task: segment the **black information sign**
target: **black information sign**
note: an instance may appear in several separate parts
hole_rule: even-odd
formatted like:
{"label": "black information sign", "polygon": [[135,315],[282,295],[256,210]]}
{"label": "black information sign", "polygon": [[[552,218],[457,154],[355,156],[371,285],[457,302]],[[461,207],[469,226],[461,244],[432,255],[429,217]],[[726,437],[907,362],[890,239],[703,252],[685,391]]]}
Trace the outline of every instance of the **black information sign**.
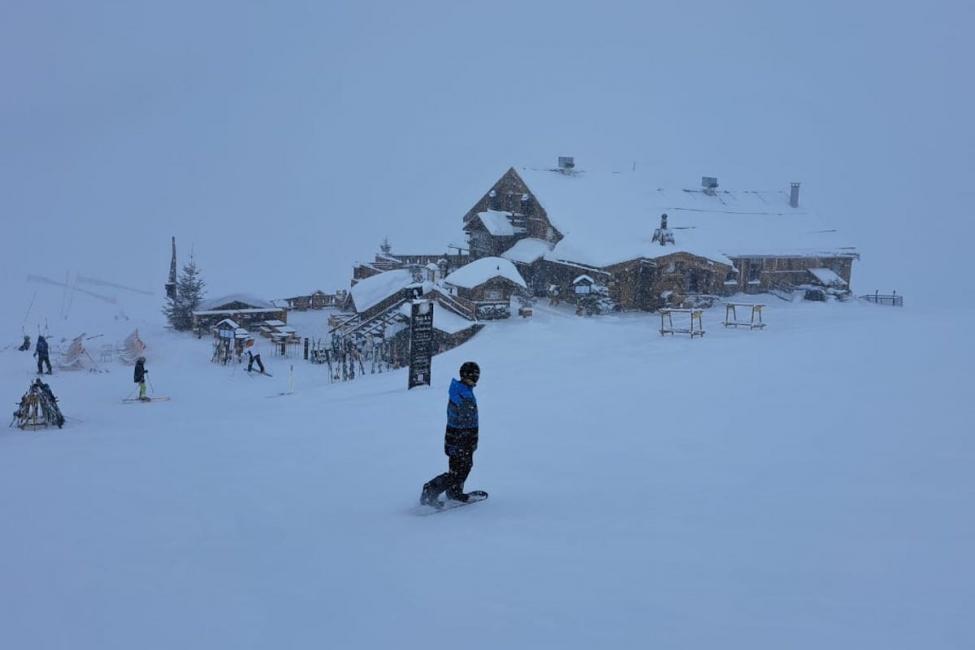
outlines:
{"label": "black information sign", "polygon": [[431,364],[433,348],[433,301],[416,301],[412,303],[409,361],[409,390],[419,385],[431,385]]}

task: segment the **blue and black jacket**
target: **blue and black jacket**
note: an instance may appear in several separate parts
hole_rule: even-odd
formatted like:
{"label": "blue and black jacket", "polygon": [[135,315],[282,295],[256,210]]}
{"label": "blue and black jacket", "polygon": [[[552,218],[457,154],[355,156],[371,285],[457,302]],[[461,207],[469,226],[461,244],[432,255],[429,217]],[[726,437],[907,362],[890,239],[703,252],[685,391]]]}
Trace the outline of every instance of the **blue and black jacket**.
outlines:
{"label": "blue and black jacket", "polygon": [[43,336],[39,336],[36,344],[35,351],[39,356],[43,357],[48,356],[49,349],[48,348],[48,344],[46,340]]}
{"label": "blue and black jacket", "polygon": [[478,441],[478,412],[476,399],[472,388],[457,379],[453,379],[449,391],[449,399],[447,407],[447,423],[445,439],[445,454],[454,455],[460,453],[472,453],[476,450]]}

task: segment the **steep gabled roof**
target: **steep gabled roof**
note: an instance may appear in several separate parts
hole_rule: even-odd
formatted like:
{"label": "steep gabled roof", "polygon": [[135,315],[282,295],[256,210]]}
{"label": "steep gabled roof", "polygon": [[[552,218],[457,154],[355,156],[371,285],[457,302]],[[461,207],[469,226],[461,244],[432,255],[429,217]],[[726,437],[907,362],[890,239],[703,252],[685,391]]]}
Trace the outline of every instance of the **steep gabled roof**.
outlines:
{"label": "steep gabled roof", "polygon": [[[635,171],[609,172],[586,170],[568,174],[541,168],[517,168],[517,172],[545,210],[550,221],[564,237],[546,257],[601,267],[641,257],[657,257],[678,252],[685,252],[725,263],[732,257],[771,255],[851,255],[856,253],[848,240],[823,222],[802,202],[799,208],[789,206],[789,191],[732,191],[720,189],[708,194],[701,188],[663,188],[648,174]],[[653,231],[660,226],[661,213],[668,214],[668,227],[674,236],[674,244],[663,246],[651,242]]]}

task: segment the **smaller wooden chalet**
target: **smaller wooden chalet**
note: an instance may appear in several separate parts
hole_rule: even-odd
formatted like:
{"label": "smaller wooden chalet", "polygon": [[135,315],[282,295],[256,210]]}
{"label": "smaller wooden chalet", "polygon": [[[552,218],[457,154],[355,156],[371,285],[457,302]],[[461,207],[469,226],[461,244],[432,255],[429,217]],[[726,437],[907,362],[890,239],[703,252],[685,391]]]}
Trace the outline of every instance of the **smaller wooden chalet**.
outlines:
{"label": "smaller wooden chalet", "polygon": [[528,286],[512,262],[501,257],[484,257],[470,263],[447,276],[442,283],[450,295],[473,305],[476,318],[482,320],[510,317],[510,298],[517,293],[527,293]]}
{"label": "smaller wooden chalet", "polygon": [[199,309],[193,312],[193,329],[199,333],[208,330],[223,319],[231,319],[244,328],[266,320],[274,320],[287,321],[287,309],[275,306],[271,302],[243,294],[232,294],[225,296],[205,301],[200,305]]}
{"label": "smaller wooden chalet", "polygon": [[308,310],[319,310],[335,306],[337,302],[337,298],[336,294],[328,294],[321,290],[317,290],[309,294],[298,295],[286,298],[281,301],[274,301],[278,303],[283,302],[289,310],[305,311]]}

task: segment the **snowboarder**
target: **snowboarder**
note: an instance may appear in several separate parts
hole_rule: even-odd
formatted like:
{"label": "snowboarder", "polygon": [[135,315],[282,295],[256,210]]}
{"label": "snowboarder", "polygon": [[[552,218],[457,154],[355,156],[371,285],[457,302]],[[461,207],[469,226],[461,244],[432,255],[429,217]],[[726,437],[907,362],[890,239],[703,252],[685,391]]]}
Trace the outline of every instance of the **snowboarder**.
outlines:
{"label": "snowboarder", "polygon": [[47,374],[53,374],[51,364],[49,358],[49,349],[48,344],[44,336],[39,336],[36,343],[34,355],[37,359],[37,374],[43,374],[43,365],[46,364],[47,368]]}
{"label": "snowboarder", "polygon": [[148,372],[145,368],[145,362],[146,360],[144,356],[140,356],[137,360],[134,369],[134,383],[139,384],[139,394],[138,399],[144,401],[149,401],[149,398],[146,393],[146,381]]}
{"label": "snowboarder", "polygon": [[262,363],[261,356],[259,352],[255,354],[253,349],[247,349],[248,358],[248,362],[247,371],[251,372],[255,363],[257,364],[259,372],[263,374],[266,374],[265,368]]}
{"label": "snowboarder", "polygon": [[449,470],[424,484],[420,499],[420,504],[441,508],[442,504],[438,496],[445,491],[448,499],[466,503],[471,497],[464,492],[464,484],[473,466],[473,455],[478,445],[478,411],[473,389],[479,380],[480,370],[476,363],[469,361],[462,364],[460,368],[460,380],[453,379],[449,389],[449,398],[447,408],[447,422],[444,448],[449,461]]}
{"label": "snowboarder", "polygon": [[24,335],[24,339],[22,343],[18,349],[20,351],[28,351],[31,346],[31,340],[29,335]]}

